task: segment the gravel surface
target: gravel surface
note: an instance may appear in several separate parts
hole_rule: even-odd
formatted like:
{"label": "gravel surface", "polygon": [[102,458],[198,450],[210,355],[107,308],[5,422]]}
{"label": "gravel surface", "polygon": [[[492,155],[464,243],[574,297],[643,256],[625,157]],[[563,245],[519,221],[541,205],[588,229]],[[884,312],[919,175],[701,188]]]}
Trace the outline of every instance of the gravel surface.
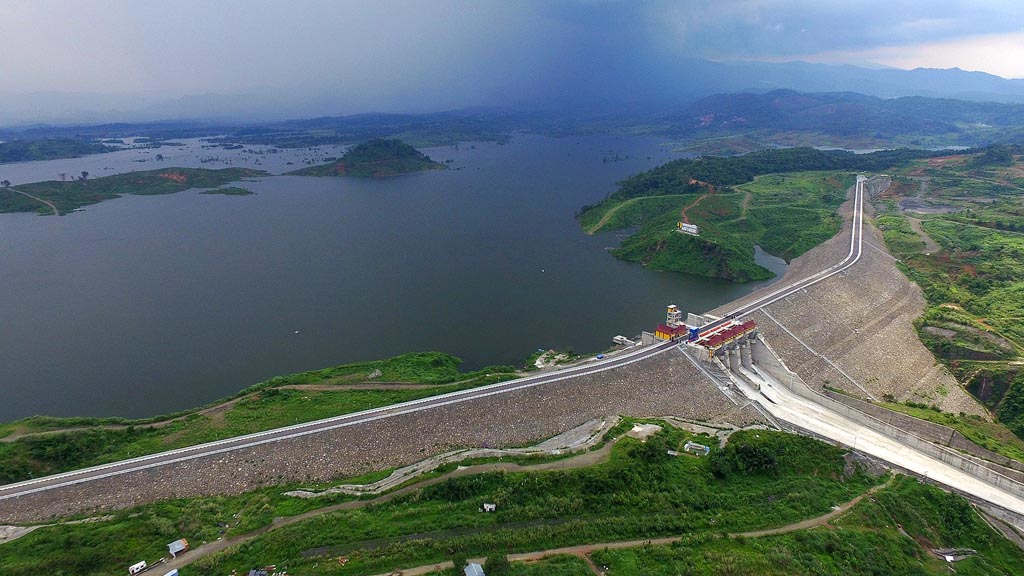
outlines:
{"label": "gravel surface", "polygon": [[739,409],[714,386],[703,378],[682,354],[675,349],[629,366],[587,376],[407,414],[241,450],[0,501],[0,522],[14,523],[39,521],[71,514],[130,507],[160,499],[220,494],[233,494],[288,481],[322,481],[411,464],[435,454],[459,448],[515,446],[550,437],[592,419],[627,415],[640,417],[674,415],[685,418],[746,424],[758,420],[755,412]]}
{"label": "gravel surface", "polygon": [[[895,267],[895,261],[885,248],[880,232],[866,221],[862,257],[851,269],[766,307],[767,312],[752,313],[761,333],[788,366],[810,385],[820,388],[828,384],[862,398],[872,396],[879,400],[888,395],[899,401],[913,401],[936,405],[948,412],[975,414],[988,418],[988,412],[970,396],[920,342],[912,322],[924,312],[925,301],[920,289]],[[786,283],[814,273],[844,258],[848,254],[851,202],[840,208],[847,221],[842,232],[828,242],[794,260],[781,282]],[[713,312],[723,314],[736,306],[732,303]]]}

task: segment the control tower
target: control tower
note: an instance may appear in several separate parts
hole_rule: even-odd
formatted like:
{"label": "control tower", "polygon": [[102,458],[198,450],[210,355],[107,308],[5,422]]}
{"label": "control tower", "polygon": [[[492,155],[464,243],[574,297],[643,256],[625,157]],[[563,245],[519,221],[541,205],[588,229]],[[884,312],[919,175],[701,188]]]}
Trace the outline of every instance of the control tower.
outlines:
{"label": "control tower", "polygon": [[683,324],[683,314],[676,305],[672,304],[667,307],[666,325],[670,327],[675,327]]}

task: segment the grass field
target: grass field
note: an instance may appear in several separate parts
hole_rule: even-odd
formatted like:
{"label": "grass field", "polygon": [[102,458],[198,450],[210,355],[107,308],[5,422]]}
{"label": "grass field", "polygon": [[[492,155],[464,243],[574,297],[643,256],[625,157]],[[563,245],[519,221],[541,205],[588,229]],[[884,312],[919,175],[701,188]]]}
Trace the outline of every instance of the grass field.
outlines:
{"label": "grass field", "polygon": [[[845,199],[845,189],[852,181],[847,174],[833,172],[806,172],[757,176],[753,182],[729,188],[698,187],[667,194],[629,198],[620,202],[604,202],[581,213],[578,220],[587,233],[637,227],[637,232],[624,240],[612,253],[626,260],[637,261],[657,270],[684,272],[739,281],[760,280],[772,277],[772,273],[754,262],[754,246],[759,245],[768,253],[790,260],[835,235],[842,224],[836,210]],[[700,237],[675,232],[684,208],[689,222],[700,226]]]}
{"label": "grass field", "polygon": [[950,427],[958,431],[970,440],[982,447],[1024,463],[1024,441],[1004,425],[997,422],[989,422],[972,415],[956,415],[923,406],[892,403],[879,403],[884,407],[916,417]]}
{"label": "grass field", "polygon": [[[565,555],[558,555],[533,562],[495,563],[493,558],[488,558],[483,567],[488,576],[590,576],[594,574],[584,560],[575,556]],[[445,571],[432,573],[432,576],[464,576],[463,568],[452,568]]]}
{"label": "grass field", "polygon": [[[221,575],[274,563],[292,575],[367,575],[404,567],[601,542],[683,535],[681,544],[592,553],[595,563],[610,567],[610,574],[650,576],[664,574],[940,574],[948,568],[927,551],[933,547],[970,547],[979,553],[955,566],[960,574],[1012,574],[1024,569],[1024,553],[992,531],[962,499],[901,477],[825,527],[776,536],[724,539],[721,535],[781,526],[821,515],[877,485],[884,479],[844,471],[843,451],[815,440],[779,432],[757,430],[734,433],[724,450],[709,438],[667,427],[644,443],[626,437],[613,447],[609,462],[582,469],[538,472],[488,473],[454,478],[378,504],[323,514],[265,533],[220,554],[202,558],[181,570],[182,576]],[[66,574],[85,575],[117,573],[140,558],[153,560],[166,553],[165,543],[184,536],[194,544],[245,533],[267,525],[273,517],[290,516],[352,499],[344,495],[306,501],[281,495],[292,486],[279,486],[237,496],[173,500],[116,512],[113,521],[43,528],[0,548],[0,562],[5,575]],[[561,556],[530,565],[515,563],[495,569],[494,574],[587,574],[580,558]],[[716,447],[708,457],[670,457],[665,453],[690,438]],[[496,502],[499,511],[489,515],[477,511],[482,502]],[[383,471],[357,480],[366,483],[387,474]]]}
{"label": "grass field", "polygon": [[[285,565],[292,574],[370,574],[401,565],[419,565],[463,555],[469,557],[516,550],[525,551],[575,543],[726,529],[749,529],[781,524],[828,511],[831,506],[862,492],[878,480],[860,475],[844,478],[841,451],[816,441],[786,434],[763,431],[737,433],[721,456],[700,459],[693,457],[670,458],[665,452],[694,436],[675,429],[667,429],[644,444],[628,438],[616,445],[608,463],[583,469],[534,473],[492,473],[451,479],[397,499],[361,509],[333,512],[273,531],[224,554],[201,560],[182,574],[223,574],[261,564]],[[289,515],[346,499],[335,496],[321,502],[280,497],[286,486],[233,497],[191,499],[159,503],[117,513],[115,522],[45,528],[0,548],[0,563],[10,575],[46,573],[89,574],[111,573],[143,557],[156,558],[165,543],[182,536],[195,543],[265,525],[272,516]],[[498,503],[498,513],[482,514],[477,510],[483,501]],[[346,555],[350,562],[343,568],[324,559]],[[736,464],[748,460],[757,464],[741,470]]]}

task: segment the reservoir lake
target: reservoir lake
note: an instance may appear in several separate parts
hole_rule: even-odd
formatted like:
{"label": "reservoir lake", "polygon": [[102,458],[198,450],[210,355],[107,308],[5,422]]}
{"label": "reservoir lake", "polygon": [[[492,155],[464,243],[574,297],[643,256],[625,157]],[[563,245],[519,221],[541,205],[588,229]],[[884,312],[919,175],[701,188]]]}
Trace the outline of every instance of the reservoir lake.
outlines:
{"label": "reservoir lake", "polygon": [[[766,283],[741,284],[674,273],[659,273],[613,258],[606,250],[617,245],[622,232],[586,236],[576,223],[575,211],[614,192],[620,179],[679,157],[665,141],[634,137],[596,136],[561,138],[517,134],[507,145],[488,143],[424,149],[435,161],[451,160],[453,169],[377,179],[271,176],[243,183],[255,196],[202,195],[193,190],[165,196],[126,196],[59,217],[15,213],[0,216],[0,422],[33,415],[144,417],[202,405],[272,376],[417,351],[440,350],[461,357],[467,370],[494,364],[519,364],[537,348],[572,348],[579,353],[603,351],[617,333],[631,337],[661,322],[667,303],[699,313],[748,293]],[[181,148],[113,153],[84,158],[0,166],[0,174],[18,183],[89,171],[92,176],[173,166],[249,166],[277,172],[302,167],[301,155],[340,156],[339,150],[291,151],[295,165],[284,166],[285,156],[242,158],[243,151],[200,151],[197,140]],[[759,261],[780,274],[786,263],[759,252]],[[167,158],[159,163],[137,159],[160,152]],[[200,162],[202,154],[219,156],[217,161]]]}

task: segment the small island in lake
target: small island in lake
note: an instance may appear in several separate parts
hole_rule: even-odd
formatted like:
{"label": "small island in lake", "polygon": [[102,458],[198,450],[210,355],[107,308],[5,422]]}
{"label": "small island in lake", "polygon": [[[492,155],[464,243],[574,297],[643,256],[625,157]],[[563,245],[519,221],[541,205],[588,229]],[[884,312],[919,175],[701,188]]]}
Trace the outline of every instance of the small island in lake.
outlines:
{"label": "small island in lake", "polygon": [[401,140],[377,138],[358,145],[347,152],[341,159],[327,164],[308,167],[287,173],[293,175],[318,176],[361,176],[366,177],[395,175],[430,170],[443,170],[447,166],[432,160],[427,156]]}
{"label": "small island in lake", "polygon": [[0,213],[11,212],[37,212],[41,214],[66,214],[83,207],[125,195],[153,195],[170,194],[191,189],[207,190],[217,194],[240,195],[251,192],[237,186],[224,187],[247,178],[267,176],[265,171],[246,168],[227,168],[214,170],[198,168],[173,167],[157,170],[133,172],[90,179],[89,172],[83,171],[80,176],[62,174],[62,180],[31,183],[12,186],[8,183],[0,188]]}

